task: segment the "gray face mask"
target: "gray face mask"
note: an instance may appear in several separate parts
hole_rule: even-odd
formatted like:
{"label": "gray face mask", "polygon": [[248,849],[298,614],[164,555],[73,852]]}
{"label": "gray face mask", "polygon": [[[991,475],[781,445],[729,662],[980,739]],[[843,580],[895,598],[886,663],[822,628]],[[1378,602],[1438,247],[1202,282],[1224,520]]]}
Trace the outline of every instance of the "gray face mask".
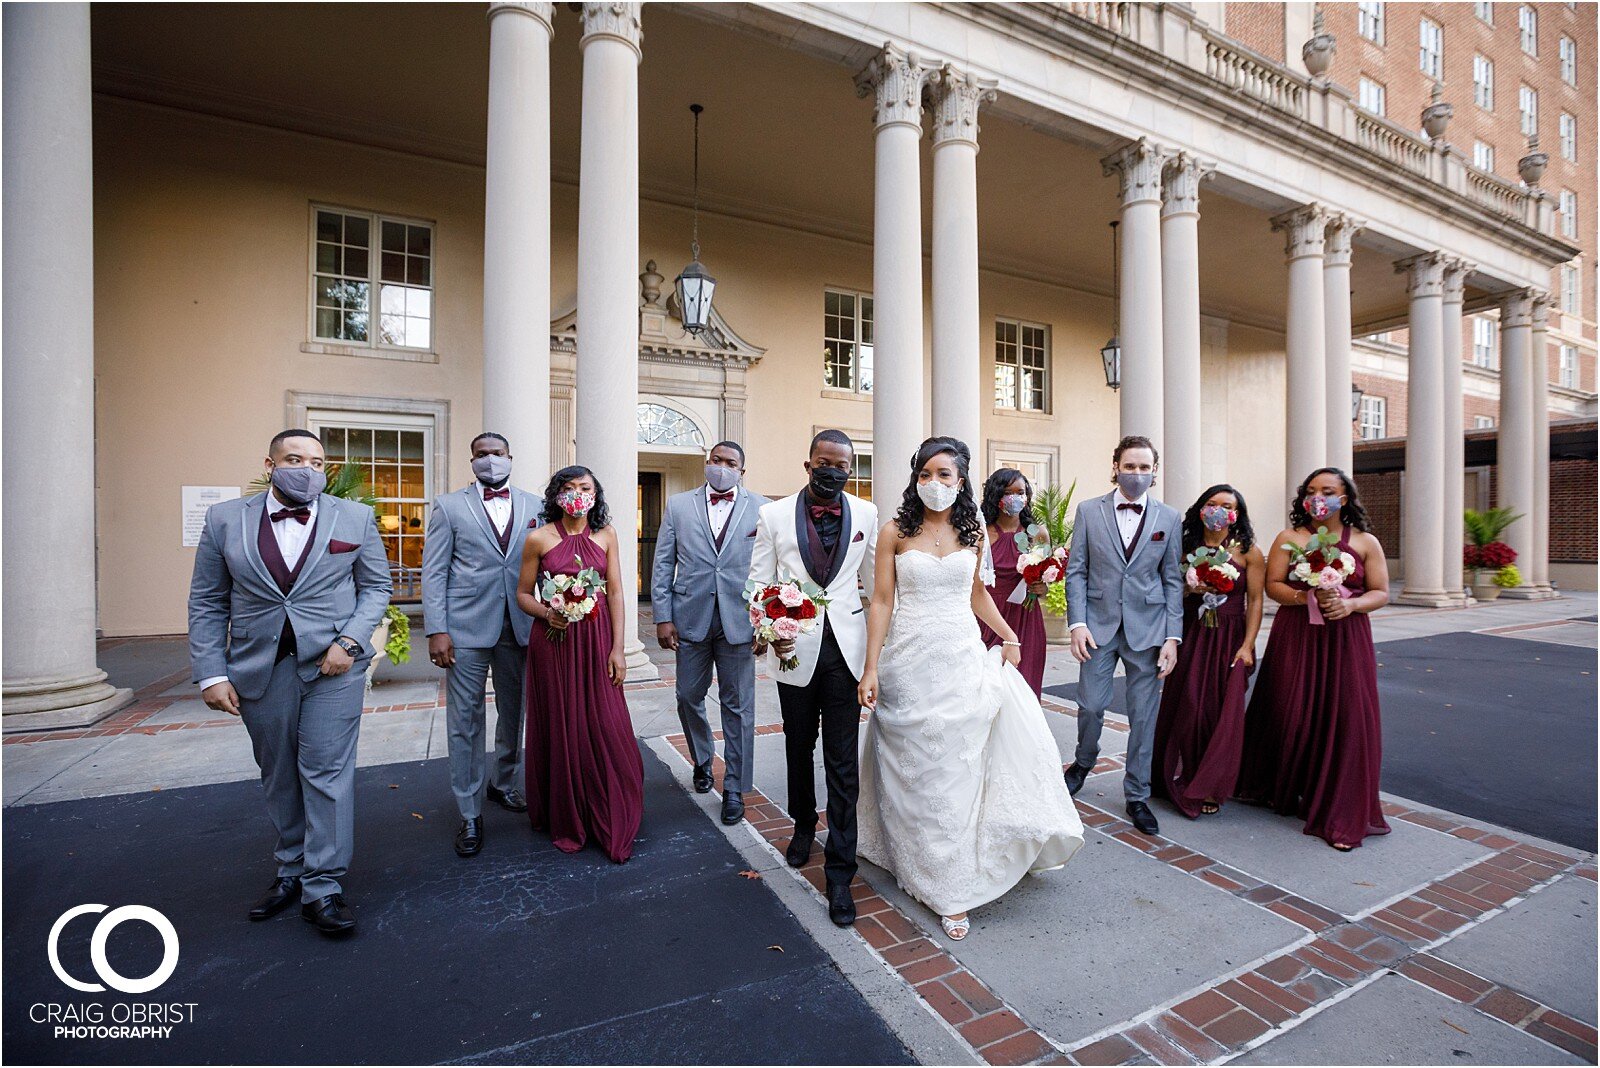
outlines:
{"label": "gray face mask", "polygon": [[289,503],[299,505],[308,503],[322,493],[327,483],[325,472],[309,466],[295,467],[274,466],[271,475],[271,482],[278,495]]}
{"label": "gray face mask", "polygon": [[714,491],[721,493],[731,491],[740,482],[740,471],[720,464],[707,464],[704,469],[707,482]]}
{"label": "gray face mask", "polygon": [[487,454],[471,460],[471,468],[479,481],[487,485],[496,486],[508,479],[512,468],[512,462],[509,457],[496,454]]}
{"label": "gray face mask", "polygon": [[1125,497],[1131,501],[1136,501],[1148,491],[1153,483],[1154,475],[1150,473],[1141,473],[1119,472],[1116,476],[1117,483]]}

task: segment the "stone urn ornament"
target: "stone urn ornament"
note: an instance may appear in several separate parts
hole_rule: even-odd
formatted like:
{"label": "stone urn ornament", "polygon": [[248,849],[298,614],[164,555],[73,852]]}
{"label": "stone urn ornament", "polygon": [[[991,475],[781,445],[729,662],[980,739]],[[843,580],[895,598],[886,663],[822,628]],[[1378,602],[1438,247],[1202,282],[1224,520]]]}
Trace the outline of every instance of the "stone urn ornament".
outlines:
{"label": "stone urn ornament", "polygon": [[1323,14],[1319,6],[1314,15],[1313,36],[1302,46],[1302,57],[1304,65],[1311,76],[1315,78],[1322,78],[1330,67],[1336,51],[1336,37],[1325,32]]}
{"label": "stone urn ornament", "polygon": [[1435,143],[1441,143],[1453,114],[1453,105],[1442,101],[1443,87],[1436,81],[1432,90],[1430,104],[1421,111],[1421,122],[1424,133]]}
{"label": "stone urn ornament", "polygon": [[1528,140],[1529,153],[1518,160],[1518,173],[1524,183],[1530,187],[1536,187],[1543,176],[1550,160],[1547,154],[1539,151],[1539,138],[1535,135]]}

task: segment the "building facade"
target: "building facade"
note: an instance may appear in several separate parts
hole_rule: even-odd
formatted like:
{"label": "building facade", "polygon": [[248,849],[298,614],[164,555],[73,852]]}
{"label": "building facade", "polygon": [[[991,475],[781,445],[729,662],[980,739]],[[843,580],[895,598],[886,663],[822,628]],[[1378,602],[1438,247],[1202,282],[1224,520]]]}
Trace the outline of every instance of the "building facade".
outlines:
{"label": "building facade", "polygon": [[[86,722],[122,701],[94,665],[94,637],[182,632],[193,528],[207,499],[244,489],[276,429],[304,424],[323,433],[332,459],[366,467],[401,588],[413,576],[430,496],[466,482],[469,440],[486,428],[510,437],[518,483],[538,491],[554,468],[575,460],[594,468],[618,508],[627,575],[643,570],[663,496],[698,484],[704,447],[725,436],[745,443],[752,489],[792,493],[814,430],[838,426],[860,442],[856,489],[891,508],[904,488],[915,444],[930,431],[970,441],[978,477],[1003,464],[1089,495],[1108,486],[1110,448],[1121,433],[1147,433],[1162,446],[1161,495],[1181,508],[1216,480],[1240,486],[1264,528],[1283,519],[1292,487],[1317,465],[1352,466],[1351,391],[1361,358],[1351,339],[1404,327],[1408,429],[1403,598],[1421,604],[1460,604],[1459,531],[1443,521],[1463,477],[1460,360],[1473,314],[1499,315],[1500,479],[1505,500],[1534,516],[1550,483],[1536,443],[1549,422],[1552,390],[1532,356],[1551,343],[1552,270],[1579,259],[1592,299],[1593,257],[1562,231],[1553,193],[1476,167],[1459,146],[1363,110],[1341,67],[1357,36],[1312,25],[1299,4],[602,4],[58,6],[8,11],[5,26],[5,448],[5,721],[9,730]],[[671,292],[697,229],[701,258],[718,281],[712,324],[688,335]],[[16,471],[50,471],[62,437],[93,456],[93,478],[23,480]],[[1523,596],[1549,595],[1543,533],[1530,521],[1515,545],[1529,563]],[[1592,71],[1577,136],[1591,156],[1595,139]],[[1121,346],[1115,392],[1101,358],[1112,334]],[[697,188],[690,104],[703,105]],[[650,670],[635,636],[629,663]]]}

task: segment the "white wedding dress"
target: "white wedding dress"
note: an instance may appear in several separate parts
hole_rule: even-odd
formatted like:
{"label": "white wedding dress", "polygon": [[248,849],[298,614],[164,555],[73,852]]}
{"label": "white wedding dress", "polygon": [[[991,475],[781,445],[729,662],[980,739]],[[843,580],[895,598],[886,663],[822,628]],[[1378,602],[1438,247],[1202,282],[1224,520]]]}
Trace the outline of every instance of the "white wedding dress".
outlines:
{"label": "white wedding dress", "polygon": [[857,818],[859,855],[893,873],[904,890],[942,916],[956,915],[1001,897],[1028,872],[1062,866],[1082,844],[1083,828],[1063,779],[1059,750],[1036,697],[1022,676],[1002,659],[1001,649],[985,649],[970,603],[978,554],[961,550],[944,557],[910,549],[896,556],[896,608],[879,662],[879,701],[867,724],[862,743]]}

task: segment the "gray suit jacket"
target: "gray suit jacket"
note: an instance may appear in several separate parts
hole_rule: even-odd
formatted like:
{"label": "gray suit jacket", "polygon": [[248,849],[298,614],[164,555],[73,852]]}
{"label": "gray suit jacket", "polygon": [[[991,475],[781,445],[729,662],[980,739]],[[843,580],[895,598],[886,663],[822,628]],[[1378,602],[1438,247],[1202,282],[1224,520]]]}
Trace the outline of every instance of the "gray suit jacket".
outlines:
{"label": "gray suit jacket", "polygon": [[760,508],[768,500],[740,486],[725,528],[721,552],[716,549],[707,511],[707,488],[704,484],[695,490],[674,495],[667,500],[657,538],[652,577],[652,613],[656,623],[674,622],[683,641],[704,642],[710,629],[713,606],[719,611],[724,639],[736,645],[754,640],[744,595]]}
{"label": "gray suit jacket", "polygon": [[319,674],[318,662],[336,637],[344,635],[362,644],[365,651],[353,670],[360,670],[373,653],[370,641],[386,610],[392,590],[389,565],[371,507],[324,494],[319,498],[316,524],[303,565],[289,592],[284,594],[261,557],[257,539],[268,493],[213,504],[206,515],[195,562],[188,604],[190,651],[194,681],[225,675],[243,699],[256,699],[266,691],[286,617],[296,636],[299,676],[309,683]]}
{"label": "gray suit jacket", "polygon": [[1077,510],[1066,577],[1069,625],[1086,624],[1097,646],[1107,644],[1122,627],[1130,650],[1138,651],[1159,646],[1168,638],[1182,639],[1183,560],[1180,512],[1148,496],[1149,506],[1129,556],[1125,559],[1114,511],[1116,490],[1102,497],[1081,502]]}
{"label": "gray suit jacket", "polygon": [[517,642],[527,645],[533,620],[517,605],[516,594],[523,549],[528,533],[537,525],[543,499],[511,486],[512,517],[508,549],[503,554],[483,504],[481,485],[475,482],[461,490],[435,497],[424,541],[422,592],[425,634],[448,633],[454,645],[466,648],[493,648],[499,641],[508,608]]}

